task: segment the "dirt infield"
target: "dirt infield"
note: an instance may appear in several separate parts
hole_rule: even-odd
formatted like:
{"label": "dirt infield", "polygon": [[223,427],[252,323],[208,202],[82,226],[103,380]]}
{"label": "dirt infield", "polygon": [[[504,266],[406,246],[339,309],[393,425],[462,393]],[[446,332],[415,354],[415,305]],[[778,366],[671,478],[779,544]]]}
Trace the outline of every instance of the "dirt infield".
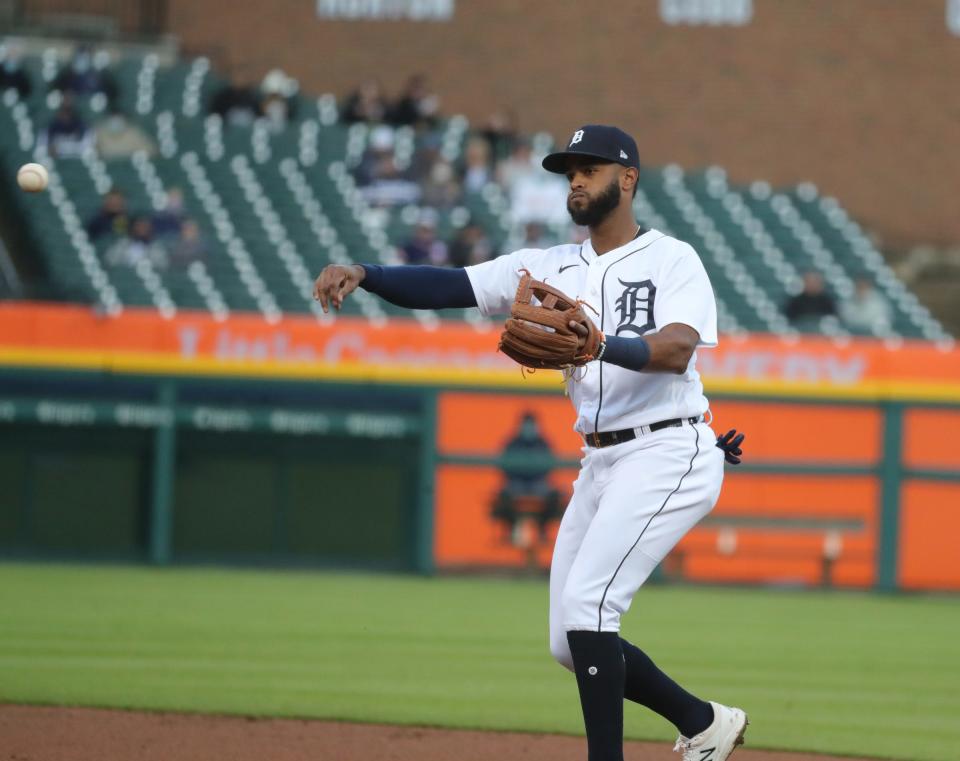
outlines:
{"label": "dirt infield", "polygon": [[[0,761],[253,761],[505,761],[584,761],[586,748],[582,738],[515,733],[484,732],[341,723],[310,720],[286,720],[69,708],[0,705]],[[741,749],[736,754],[737,761],[831,761],[828,756]],[[666,761],[679,758],[664,744],[630,742],[625,756],[631,761]]]}

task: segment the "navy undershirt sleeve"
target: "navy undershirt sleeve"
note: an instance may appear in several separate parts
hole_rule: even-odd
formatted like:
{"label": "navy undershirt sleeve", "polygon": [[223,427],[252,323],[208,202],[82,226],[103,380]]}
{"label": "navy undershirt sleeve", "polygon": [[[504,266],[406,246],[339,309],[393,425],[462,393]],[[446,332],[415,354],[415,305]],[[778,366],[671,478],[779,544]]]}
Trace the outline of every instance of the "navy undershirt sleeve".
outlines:
{"label": "navy undershirt sleeve", "polygon": [[415,265],[389,266],[362,264],[365,275],[360,287],[397,306],[414,309],[466,308],[477,306],[477,300],[465,269]]}
{"label": "navy undershirt sleeve", "polygon": [[650,348],[648,342],[643,337],[629,338],[605,334],[606,348],[602,356],[602,361],[632,370],[639,371],[643,370],[650,360]]}

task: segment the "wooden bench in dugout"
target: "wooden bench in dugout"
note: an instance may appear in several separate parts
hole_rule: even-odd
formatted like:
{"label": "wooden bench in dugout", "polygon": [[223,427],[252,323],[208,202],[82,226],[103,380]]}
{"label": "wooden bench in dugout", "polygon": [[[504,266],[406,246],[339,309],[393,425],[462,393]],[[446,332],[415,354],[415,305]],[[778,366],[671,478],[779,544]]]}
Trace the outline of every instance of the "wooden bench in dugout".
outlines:
{"label": "wooden bench in dugout", "polygon": [[[707,516],[663,562],[661,575],[664,580],[688,580],[687,568],[692,559],[707,556],[721,559],[739,558],[761,561],[765,559],[816,563],[817,583],[823,587],[832,587],[836,582],[835,573],[837,564],[842,561],[873,562],[875,541],[868,535],[866,523],[861,519],[793,517],[752,514],[728,516],[720,515]],[[812,580],[807,573],[793,578],[767,579],[771,582],[809,584]],[[743,581],[763,581],[755,577]]]}

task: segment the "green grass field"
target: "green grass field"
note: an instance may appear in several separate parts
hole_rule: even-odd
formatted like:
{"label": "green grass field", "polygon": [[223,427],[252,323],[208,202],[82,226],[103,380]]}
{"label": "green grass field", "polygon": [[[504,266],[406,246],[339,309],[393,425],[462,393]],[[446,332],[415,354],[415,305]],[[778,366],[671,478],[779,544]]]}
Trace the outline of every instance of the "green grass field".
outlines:
{"label": "green grass field", "polygon": [[[376,722],[580,733],[581,725],[574,679],[550,659],[546,644],[547,593],[546,582],[322,573],[29,565],[0,565],[0,697],[2,701],[330,718]],[[945,597],[885,597],[856,594],[733,589],[650,587],[638,594],[623,631],[680,681],[700,695],[743,706],[751,715],[750,746],[937,761],[960,758],[960,599]],[[672,727],[639,707],[627,705],[627,734],[634,738],[673,740]]]}

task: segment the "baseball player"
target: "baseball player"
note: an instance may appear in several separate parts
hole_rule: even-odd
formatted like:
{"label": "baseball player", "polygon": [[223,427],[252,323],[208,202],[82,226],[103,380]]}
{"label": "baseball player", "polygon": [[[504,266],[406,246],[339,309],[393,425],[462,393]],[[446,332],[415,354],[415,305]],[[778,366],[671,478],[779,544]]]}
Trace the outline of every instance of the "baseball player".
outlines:
{"label": "baseball player", "polygon": [[663,673],[645,652],[619,636],[621,619],[641,585],[676,543],[715,506],[721,488],[724,458],[736,463],[742,436],[716,438],[705,419],[709,407],[695,365],[697,348],[717,346],[717,321],[714,294],[703,265],[692,246],[636,223],[631,206],[640,173],[636,142],[620,128],[588,124],[574,132],[565,149],[547,156],[542,163],[545,170],[565,175],[569,183],[567,209],[575,224],[587,226],[590,236],[583,244],[520,250],[477,265],[456,269],[414,266],[329,265],[316,280],[314,294],[324,309],[337,308],[358,285],[401,307],[433,309],[476,306],[486,315],[510,312],[522,277],[534,276],[597,310],[587,318],[568,322],[583,359],[566,377],[567,389],[576,411],[575,429],[584,440],[581,468],[558,532],[550,572],[550,647],[553,657],[576,675],[587,738],[589,761],[623,761],[623,698],[650,708],[674,724],[680,734],[676,747],[686,761],[724,761],[742,741],[748,719],[742,710],[695,697]]}

